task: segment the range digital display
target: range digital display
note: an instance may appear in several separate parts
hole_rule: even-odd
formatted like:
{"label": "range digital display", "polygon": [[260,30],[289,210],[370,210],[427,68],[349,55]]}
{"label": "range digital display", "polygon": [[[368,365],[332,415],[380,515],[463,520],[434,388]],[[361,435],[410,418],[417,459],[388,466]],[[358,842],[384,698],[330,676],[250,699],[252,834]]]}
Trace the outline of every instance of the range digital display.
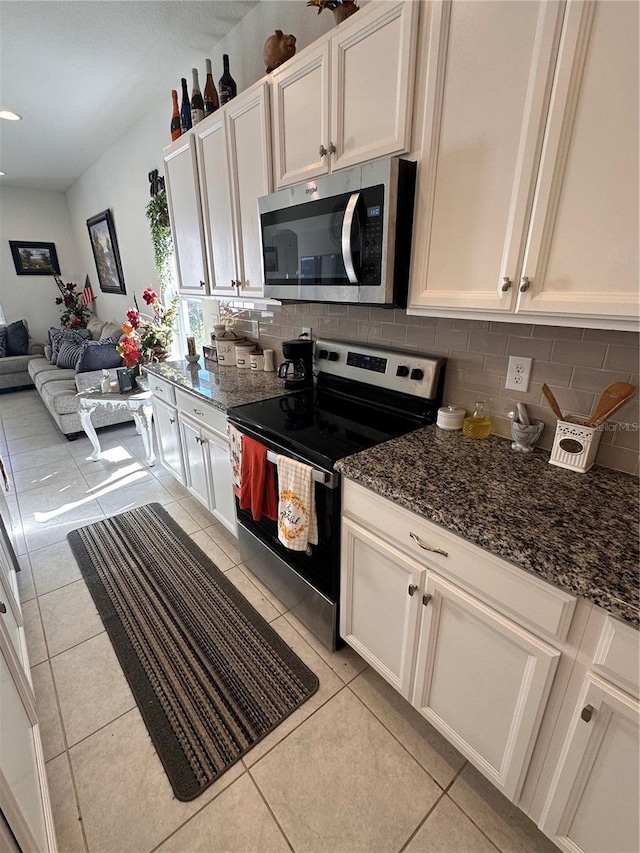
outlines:
{"label": "range digital display", "polygon": [[367,355],[350,351],[347,355],[347,365],[353,366],[370,371],[381,373],[386,373],[387,359],[382,357]]}

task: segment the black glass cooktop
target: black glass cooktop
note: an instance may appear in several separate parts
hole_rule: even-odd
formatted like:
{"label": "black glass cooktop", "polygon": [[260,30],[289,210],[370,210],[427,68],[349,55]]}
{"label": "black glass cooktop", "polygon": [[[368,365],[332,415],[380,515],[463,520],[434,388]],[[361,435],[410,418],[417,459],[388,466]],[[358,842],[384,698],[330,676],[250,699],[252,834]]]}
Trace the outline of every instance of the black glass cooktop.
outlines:
{"label": "black glass cooktop", "polygon": [[233,407],[227,411],[231,420],[250,429],[264,439],[266,445],[270,439],[311,463],[330,470],[337,460],[424,426],[426,422],[424,418],[383,408],[317,388],[306,391],[299,391],[285,396]]}

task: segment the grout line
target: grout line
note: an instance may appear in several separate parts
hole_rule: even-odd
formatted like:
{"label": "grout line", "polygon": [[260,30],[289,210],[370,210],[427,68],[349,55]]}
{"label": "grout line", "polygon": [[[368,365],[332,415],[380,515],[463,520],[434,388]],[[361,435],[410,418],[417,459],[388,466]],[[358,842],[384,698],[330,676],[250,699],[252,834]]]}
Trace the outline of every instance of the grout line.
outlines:
{"label": "grout line", "polygon": [[283,827],[274,812],[251,772],[251,768],[247,768],[247,774],[265,805],[267,809],[289,847],[292,853],[295,853],[295,849]]}

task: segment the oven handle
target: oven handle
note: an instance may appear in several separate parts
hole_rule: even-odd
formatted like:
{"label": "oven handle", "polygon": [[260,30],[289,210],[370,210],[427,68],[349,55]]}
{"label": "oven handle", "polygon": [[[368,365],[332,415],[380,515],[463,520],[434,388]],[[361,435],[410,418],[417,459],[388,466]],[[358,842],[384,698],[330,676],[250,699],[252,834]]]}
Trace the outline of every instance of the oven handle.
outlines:
{"label": "oven handle", "polygon": [[357,205],[361,196],[360,192],[352,193],[347,204],[343,220],[341,246],[344,265],[350,283],[356,285],[360,283],[355,269],[353,256],[352,241],[351,237],[353,221],[356,211]]}
{"label": "oven handle", "polygon": [[[282,455],[296,459],[305,464],[309,464],[305,460],[286,450],[271,439],[267,439],[258,432],[249,428],[244,424],[229,417],[229,421],[242,433],[265,445],[268,443],[278,448],[279,454],[267,448],[267,461],[277,464],[277,456]],[[338,487],[339,483],[339,474],[313,468],[312,474],[312,480],[324,486],[329,489],[334,489]]]}

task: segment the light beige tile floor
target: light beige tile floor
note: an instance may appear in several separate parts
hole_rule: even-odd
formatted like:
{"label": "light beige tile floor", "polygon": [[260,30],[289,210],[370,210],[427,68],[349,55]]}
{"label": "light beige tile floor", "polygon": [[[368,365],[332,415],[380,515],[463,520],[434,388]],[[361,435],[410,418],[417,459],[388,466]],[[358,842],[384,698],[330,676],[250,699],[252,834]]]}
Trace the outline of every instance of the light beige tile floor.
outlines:
{"label": "light beige tile floor", "polygon": [[[150,470],[144,463],[144,447],[130,424],[100,432],[104,456],[98,463],[88,459],[92,447],[84,437],[72,443],[61,440],[35,391],[0,395],[0,446],[16,487],[8,499],[24,575],[19,581],[60,853],[170,853],[214,852],[259,853],[338,853],[434,853],[545,852],[557,849],[349,647],[329,653],[242,563],[234,538],[159,465]],[[147,500],[160,501],[319,678],[319,691],[191,804],[176,801],[65,538],[68,530]]]}

